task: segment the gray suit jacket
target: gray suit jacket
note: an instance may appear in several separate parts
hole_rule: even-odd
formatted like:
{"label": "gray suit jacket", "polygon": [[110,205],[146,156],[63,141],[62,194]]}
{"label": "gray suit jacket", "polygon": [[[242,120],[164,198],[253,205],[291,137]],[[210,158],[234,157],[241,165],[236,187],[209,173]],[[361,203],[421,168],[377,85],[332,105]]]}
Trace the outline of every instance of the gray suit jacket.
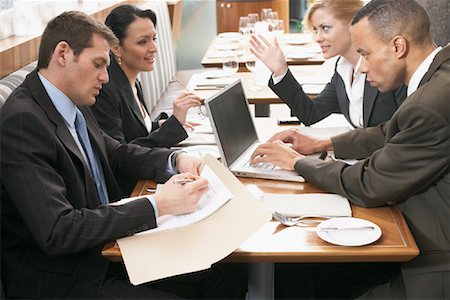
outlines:
{"label": "gray suit jacket", "polygon": [[450,137],[450,45],[438,53],[428,71],[423,78],[417,91],[408,97],[388,122],[376,127],[355,130],[332,139],[336,155],[340,157],[355,158],[366,158],[352,166],[339,162],[325,162],[309,158],[298,161],[295,167],[298,173],[311,183],[320,187],[327,191],[343,195],[353,203],[366,207],[375,207],[394,203],[398,204],[420,249],[420,255],[410,262],[402,264],[402,277],[407,297],[427,299],[435,298],[450,299]]}
{"label": "gray suit jacket", "polygon": [[[88,168],[62,117],[55,108],[34,70],[8,99],[0,111],[1,221],[1,245],[2,273],[7,295],[14,298],[97,298],[109,262],[101,256],[101,249],[105,243],[156,226],[153,208],[147,199],[141,199],[122,206],[100,206],[93,181]],[[85,117],[92,145],[99,155],[111,203],[121,198],[122,194],[113,175],[113,171],[122,173],[133,178],[146,178],[164,181],[169,176],[165,171],[170,150],[164,149],[150,149],[134,145],[122,144],[101,132],[89,108],[79,107]]]}
{"label": "gray suit jacket", "polygon": [[[287,74],[278,84],[274,85],[271,77],[269,83],[269,87],[291,108],[292,114],[296,116],[300,121],[306,125],[311,125],[323,119],[333,113],[342,113],[346,118],[350,124],[353,124],[350,118],[349,109],[349,101],[344,83],[341,77],[336,70],[331,80],[320,94],[313,100],[308,97],[304,92],[301,86],[292,75],[289,69]],[[368,127],[375,126],[390,119],[395,110],[399,107],[406,97],[406,87],[403,86],[391,92],[381,93],[378,89],[373,87],[366,81],[365,83],[363,101],[363,126]]]}

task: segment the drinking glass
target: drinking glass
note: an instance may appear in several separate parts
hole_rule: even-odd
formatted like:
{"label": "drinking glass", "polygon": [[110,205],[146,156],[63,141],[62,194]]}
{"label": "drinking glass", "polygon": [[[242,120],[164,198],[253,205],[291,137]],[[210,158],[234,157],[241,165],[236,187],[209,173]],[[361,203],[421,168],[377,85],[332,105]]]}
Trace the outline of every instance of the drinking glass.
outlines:
{"label": "drinking glass", "polygon": [[273,29],[275,21],[279,19],[278,12],[274,11],[272,11],[268,13],[268,17],[267,21],[269,24],[269,31],[273,31]]}
{"label": "drinking glass", "polygon": [[224,58],[222,65],[222,68],[225,73],[230,77],[238,71],[239,67],[239,62],[237,57],[235,53],[229,52]]}
{"label": "drinking glass", "polygon": [[249,49],[246,51],[245,60],[245,65],[248,70],[252,72],[252,77],[253,77],[251,86],[249,86],[249,90],[255,92],[261,89],[261,88],[256,85],[256,56],[252,53],[251,53]]}
{"label": "drinking glass", "polygon": [[273,20],[272,23],[272,30],[275,36],[278,37],[284,34],[284,21],[280,19],[276,20]]}
{"label": "drinking glass", "polygon": [[250,19],[248,16],[243,16],[239,18],[239,31],[242,35],[246,35],[247,34],[249,29],[248,26]]}
{"label": "drinking glass", "polygon": [[261,12],[261,21],[265,21],[268,22],[269,17],[270,19],[269,13],[273,11],[272,10],[271,8],[263,8]]}
{"label": "drinking glass", "polygon": [[248,25],[250,35],[251,34],[255,33],[255,23],[259,21],[259,15],[256,13],[250,13],[248,14],[249,20]]}

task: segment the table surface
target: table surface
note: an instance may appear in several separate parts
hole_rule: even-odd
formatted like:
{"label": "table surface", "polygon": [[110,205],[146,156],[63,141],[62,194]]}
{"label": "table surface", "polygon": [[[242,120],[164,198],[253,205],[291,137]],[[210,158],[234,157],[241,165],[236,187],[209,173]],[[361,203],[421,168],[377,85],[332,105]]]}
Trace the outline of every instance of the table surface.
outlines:
{"label": "table surface", "polygon": [[[321,65],[312,65],[290,66],[289,69],[298,82],[302,85],[305,92],[309,97],[314,98],[322,91],[326,84],[331,80],[334,70],[335,61],[331,60]],[[247,99],[250,104],[278,104],[285,103],[268,87],[268,78],[257,84],[255,74],[250,72],[237,72],[231,76],[241,80]],[[192,76],[187,84],[187,88],[192,91],[202,99],[207,99],[219,91],[219,89],[201,90],[195,90],[195,82],[200,79],[203,73],[209,71],[205,70],[192,75]],[[212,79],[219,83],[221,79]],[[259,88],[256,90],[251,88],[255,86]],[[201,83],[205,82],[204,78]]]}
{"label": "table surface", "polygon": [[[353,216],[369,220],[377,224],[381,229],[383,234],[379,240],[369,245],[358,247],[348,247],[332,245],[322,240],[313,232],[301,227],[286,227],[273,220],[265,225],[224,260],[231,262],[355,262],[408,261],[418,255],[419,251],[410,231],[398,207],[364,208],[352,205]],[[260,179],[240,178],[241,182],[248,187],[267,193],[301,194],[323,192],[309,183],[297,183]],[[113,261],[121,261],[120,249],[113,242],[104,247],[102,254]],[[145,194],[147,187],[154,187],[155,183],[151,181],[140,180],[134,189],[133,196]]]}
{"label": "table surface", "polygon": [[[285,53],[295,53],[299,59],[290,58],[288,54],[286,59],[287,65],[319,65],[323,63],[324,59],[320,51],[320,49],[314,42],[312,38],[302,33],[288,33],[279,38],[280,45],[285,51]],[[242,38],[238,41],[234,39],[221,38],[220,36],[216,36],[212,41],[205,54],[202,59],[201,64],[205,67],[222,67],[223,60],[223,56],[219,54],[229,51],[233,52],[237,55],[239,60],[240,70],[246,70],[245,65],[245,51],[248,47],[248,43]],[[302,44],[289,44],[289,40],[294,40],[299,38],[307,40],[309,42]],[[306,53],[312,54],[309,57],[301,57]],[[222,50],[231,48],[233,50]]]}

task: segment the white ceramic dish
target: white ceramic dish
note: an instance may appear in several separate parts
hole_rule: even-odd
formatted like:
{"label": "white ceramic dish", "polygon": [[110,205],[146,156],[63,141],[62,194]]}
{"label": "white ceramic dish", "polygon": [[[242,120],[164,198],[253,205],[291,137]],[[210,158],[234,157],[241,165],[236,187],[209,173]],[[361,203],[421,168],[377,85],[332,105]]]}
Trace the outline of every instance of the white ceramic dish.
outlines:
{"label": "white ceramic dish", "polygon": [[[332,244],[344,246],[363,246],[377,241],[382,236],[382,232],[379,226],[374,223],[364,219],[349,217],[345,217],[343,218],[333,218],[323,222],[316,227],[320,230],[315,231],[320,238]],[[358,227],[361,226],[372,226],[374,229],[352,230],[342,230],[324,231],[320,231],[321,228],[326,228],[335,227],[339,228]]]}
{"label": "white ceramic dish", "polygon": [[211,154],[213,157],[217,158],[221,157],[217,146],[213,145],[197,145],[195,146],[191,146],[183,148],[182,150],[192,155],[198,156],[203,158],[206,154]]}
{"label": "white ceramic dish", "polygon": [[218,36],[221,38],[234,39],[242,37],[240,36],[242,35],[238,32],[223,32],[218,34]]}
{"label": "white ceramic dish", "polygon": [[231,73],[223,70],[210,70],[212,71],[208,71],[201,73],[203,78],[209,79],[213,79],[220,78],[229,77]]}

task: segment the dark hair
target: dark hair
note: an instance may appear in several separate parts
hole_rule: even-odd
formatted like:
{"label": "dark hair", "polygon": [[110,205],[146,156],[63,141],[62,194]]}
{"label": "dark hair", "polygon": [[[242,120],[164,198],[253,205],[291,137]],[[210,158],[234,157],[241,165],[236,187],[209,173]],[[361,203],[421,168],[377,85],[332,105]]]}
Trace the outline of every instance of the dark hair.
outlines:
{"label": "dark hair", "polygon": [[107,26],[84,13],[77,11],[68,11],[70,12],[65,12],[52,19],[47,25],[42,35],[39,50],[38,69],[47,68],[54,50],[57,44],[62,41],[68,42],[73,51],[75,56],[78,56],[84,49],[92,46],[92,38],[95,33],[109,42],[110,46],[118,43],[117,39],[113,33]]}
{"label": "dark hair", "polygon": [[424,8],[414,0],[372,0],[358,12],[355,15],[352,20],[352,26],[366,17],[376,33],[386,42],[390,40],[397,35],[403,35],[415,44],[422,45],[427,41],[431,39],[430,26],[430,20]]}
{"label": "dark hair", "polygon": [[119,40],[119,44],[122,44],[123,39],[126,38],[129,25],[137,18],[147,18],[151,20],[156,29],[156,16],[154,12],[150,9],[142,10],[132,5],[122,5],[113,9],[107,17],[105,23],[113,32]]}

